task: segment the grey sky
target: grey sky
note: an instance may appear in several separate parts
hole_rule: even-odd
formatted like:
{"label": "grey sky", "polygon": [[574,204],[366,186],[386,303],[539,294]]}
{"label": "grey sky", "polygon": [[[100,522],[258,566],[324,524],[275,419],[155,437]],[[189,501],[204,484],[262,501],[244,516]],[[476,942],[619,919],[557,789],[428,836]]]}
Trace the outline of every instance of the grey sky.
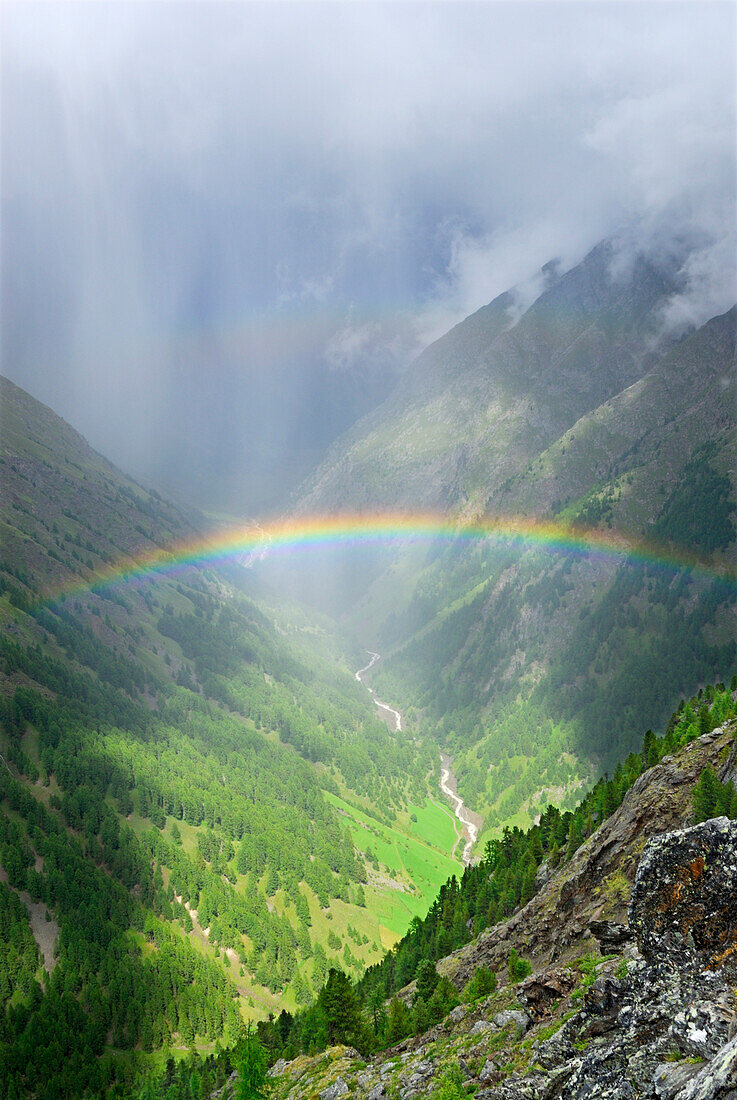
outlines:
{"label": "grey sky", "polygon": [[393,373],[420,345],[512,284],[521,282],[520,309],[534,293],[536,270],[553,256],[570,265],[606,233],[618,232],[626,247],[668,248],[683,237],[692,242],[687,293],[672,304],[663,324],[699,323],[735,301],[735,7],[729,3],[271,4],[172,3],[4,4],[2,13],[3,371],[76,424],[94,444],[129,469],[207,494],[207,482],[196,486],[195,463],[206,480],[220,472],[231,488],[212,503],[248,507],[300,474],[321,446],[387,389]]}

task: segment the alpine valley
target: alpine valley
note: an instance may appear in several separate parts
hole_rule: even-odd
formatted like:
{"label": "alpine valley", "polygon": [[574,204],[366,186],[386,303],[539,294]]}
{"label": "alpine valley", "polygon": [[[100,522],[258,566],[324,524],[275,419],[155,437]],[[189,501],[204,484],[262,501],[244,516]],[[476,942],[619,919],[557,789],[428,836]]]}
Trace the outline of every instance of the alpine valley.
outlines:
{"label": "alpine valley", "polygon": [[[666,327],[666,304],[680,292],[684,257],[624,259],[617,241],[606,240],[569,271],[546,265],[531,306],[513,288],[451,330],[407,366],[389,397],[333,444],[296,498],[286,526],[231,523],[213,536],[213,519],[131,479],[90,448],[73,428],[10,381],[3,379],[0,469],[0,1093],[3,1097],[201,1100],[211,1096],[341,1097],[519,1100],[728,1097],[736,1086],[734,962],[737,941],[736,628],[735,346],[737,308],[684,331]],[[305,537],[316,515],[327,535],[317,543]],[[359,516],[365,538],[344,537]]]}

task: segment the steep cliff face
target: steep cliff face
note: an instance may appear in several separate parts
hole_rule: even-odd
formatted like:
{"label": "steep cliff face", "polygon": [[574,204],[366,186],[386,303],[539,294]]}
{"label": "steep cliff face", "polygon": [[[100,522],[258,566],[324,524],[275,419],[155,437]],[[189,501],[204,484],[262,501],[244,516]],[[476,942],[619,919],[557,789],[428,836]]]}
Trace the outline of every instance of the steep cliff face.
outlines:
{"label": "steep cliff face", "polygon": [[[524,909],[437,965],[461,989],[479,966],[493,966],[501,982],[497,991],[479,1003],[458,1005],[438,1026],[366,1061],[350,1048],[332,1048],[318,1057],[278,1063],[271,1072],[278,1100],[334,1099],[347,1094],[372,1100],[432,1096],[488,1100],[734,1100],[737,1087],[737,1002],[734,988],[737,971],[737,823],[721,818],[691,826],[693,788],[707,763],[724,779],[735,767],[734,723],[705,735],[642,775],[615,812],[561,871],[552,874]],[[533,974],[516,985],[506,975],[511,947],[533,962]]]}

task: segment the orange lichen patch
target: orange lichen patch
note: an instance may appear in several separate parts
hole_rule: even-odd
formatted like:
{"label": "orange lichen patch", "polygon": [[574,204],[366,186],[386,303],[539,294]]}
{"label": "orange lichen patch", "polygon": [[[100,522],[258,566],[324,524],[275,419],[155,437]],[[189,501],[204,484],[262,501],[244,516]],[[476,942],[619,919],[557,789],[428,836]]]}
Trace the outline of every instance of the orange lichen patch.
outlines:
{"label": "orange lichen patch", "polygon": [[732,930],[732,938],[733,942],[722,952],[713,956],[709,961],[707,969],[712,970],[716,970],[720,968],[727,959],[737,956],[737,930]]}
{"label": "orange lichen patch", "polygon": [[703,856],[699,856],[689,864],[679,869],[676,880],[662,889],[660,902],[657,909],[662,913],[676,907],[681,900],[685,889],[697,882],[703,875],[706,866],[706,862]]}
{"label": "orange lichen patch", "polygon": [[702,875],[705,868],[705,861],[703,856],[698,856],[689,866],[692,880],[697,881]]}
{"label": "orange lichen patch", "polygon": [[662,890],[658,910],[663,913],[667,912],[676,906],[680,899],[683,884],[680,881],[669,885]]}
{"label": "orange lichen patch", "polygon": [[661,896],[658,909],[662,913],[666,913],[677,907],[680,902],[685,883],[682,881],[677,881],[666,886],[661,892]]}

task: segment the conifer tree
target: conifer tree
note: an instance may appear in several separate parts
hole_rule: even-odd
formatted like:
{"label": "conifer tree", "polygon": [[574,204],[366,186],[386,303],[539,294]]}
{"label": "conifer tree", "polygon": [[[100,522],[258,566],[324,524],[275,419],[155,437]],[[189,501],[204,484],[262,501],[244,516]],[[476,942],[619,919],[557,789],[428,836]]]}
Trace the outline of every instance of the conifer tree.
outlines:
{"label": "conifer tree", "polygon": [[235,1095],[235,1100],[264,1100],[268,1095],[270,1084],[267,1075],[267,1063],[265,1051],[259,1039],[249,1021],[237,1060],[238,1080]]}
{"label": "conifer tree", "polygon": [[388,1017],[386,1039],[391,1044],[398,1042],[410,1033],[412,1024],[411,1014],[405,1003],[395,996],[390,1003]]}
{"label": "conifer tree", "polygon": [[526,977],[531,973],[531,965],[528,960],[520,957],[513,947],[510,951],[508,964],[510,979],[513,983],[517,983]]}
{"label": "conifer tree", "polygon": [[717,780],[711,767],[707,765],[703,770],[693,792],[693,798],[694,814],[696,822],[702,822],[713,816],[716,807],[717,795],[716,787]]}
{"label": "conifer tree", "polygon": [[708,733],[712,727],[708,703],[704,702],[699,711],[699,736]]}
{"label": "conifer tree", "polygon": [[418,998],[428,1001],[432,995],[438,983],[439,977],[434,961],[425,958],[419,965],[416,972],[417,994]]}
{"label": "conifer tree", "polygon": [[318,1003],[323,1010],[326,1017],[329,1042],[359,1042],[360,1016],[357,997],[347,976],[338,968],[330,968],[326,984],[319,996]]}

